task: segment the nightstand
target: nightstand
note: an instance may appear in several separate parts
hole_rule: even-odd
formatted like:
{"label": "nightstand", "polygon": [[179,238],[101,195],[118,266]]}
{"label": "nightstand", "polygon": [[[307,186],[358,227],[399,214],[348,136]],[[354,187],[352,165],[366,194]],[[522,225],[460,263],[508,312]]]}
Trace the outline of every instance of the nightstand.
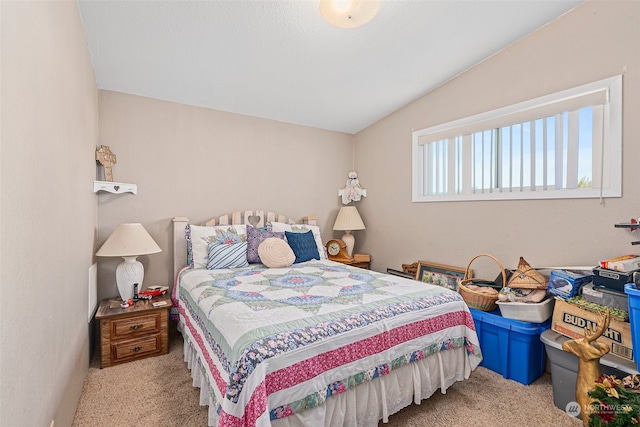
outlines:
{"label": "nightstand", "polygon": [[353,261],[349,262],[338,261],[338,262],[355,267],[366,269],[370,269],[370,255],[368,254],[354,254],[353,257],[354,257]]}
{"label": "nightstand", "polygon": [[168,313],[172,303],[168,294],[148,300],[137,301],[134,305],[127,308],[122,308],[120,298],[105,299],[101,303],[95,315],[99,323],[100,339],[101,368],[103,368],[144,358],[168,353]]}

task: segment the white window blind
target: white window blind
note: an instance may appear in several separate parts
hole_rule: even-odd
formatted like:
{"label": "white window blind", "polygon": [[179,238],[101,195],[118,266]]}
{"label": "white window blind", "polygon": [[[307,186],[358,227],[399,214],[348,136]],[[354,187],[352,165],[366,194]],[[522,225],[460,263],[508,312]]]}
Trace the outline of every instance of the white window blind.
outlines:
{"label": "white window blind", "polygon": [[621,158],[622,76],[618,76],[470,117],[413,132],[413,202],[457,200],[617,197],[621,197]]}

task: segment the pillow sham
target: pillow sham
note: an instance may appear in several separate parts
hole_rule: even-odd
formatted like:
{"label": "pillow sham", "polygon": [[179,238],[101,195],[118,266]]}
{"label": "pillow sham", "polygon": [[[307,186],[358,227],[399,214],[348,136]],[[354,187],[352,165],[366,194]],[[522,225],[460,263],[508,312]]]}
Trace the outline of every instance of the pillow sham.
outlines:
{"label": "pillow sham", "polygon": [[258,248],[263,241],[268,238],[278,238],[284,240],[284,232],[277,232],[260,229],[247,224],[246,226],[247,244],[247,259],[248,263],[261,263],[261,259],[258,252]]}
{"label": "pillow sham", "polygon": [[212,242],[208,244],[208,261],[206,268],[211,270],[216,269],[231,268],[244,267],[248,266],[246,254],[247,254],[247,241],[234,243],[222,243]]}
{"label": "pillow sham", "polygon": [[269,228],[273,231],[284,232],[288,231],[293,232],[303,233],[308,231],[312,231],[314,239],[316,243],[317,248],[320,259],[327,259],[326,253],[326,249],[323,243],[319,227],[318,226],[303,224],[289,224],[278,222],[269,222]]}
{"label": "pillow sham", "polygon": [[299,263],[315,259],[320,260],[320,256],[312,231],[310,230],[304,233],[298,232],[292,232],[286,231],[285,234],[287,241],[292,250],[295,255],[295,259],[294,263]]}
{"label": "pillow sham", "polygon": [[185,236],[187,242],[189,265],[194,268],[206,268],[208,263],[208,243],[228,244],[246,242],[246,225],[240,225],[199,226],[190,224],[186,226]]}
{"label": "pillow sham", "polygon": [[294,263],[296,257],[293,251],[287,242],[283,239],[275,237],[270,237],[261,242],[258,248],[258,252],[261,260],[264,265],[270,268],[280,268],[289,266]]}

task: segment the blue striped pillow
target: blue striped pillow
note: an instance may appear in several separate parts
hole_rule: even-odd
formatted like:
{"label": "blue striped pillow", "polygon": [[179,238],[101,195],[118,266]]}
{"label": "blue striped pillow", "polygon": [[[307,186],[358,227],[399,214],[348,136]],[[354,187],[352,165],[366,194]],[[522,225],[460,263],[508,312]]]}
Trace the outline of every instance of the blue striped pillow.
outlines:
{"label": "blue striped pillow", "polygon": [[212,242],[208,244],[208,258],[207,269],[217,269],[243,267],[248,266],[247,257],[247,241],[229,244],[223,244]]}

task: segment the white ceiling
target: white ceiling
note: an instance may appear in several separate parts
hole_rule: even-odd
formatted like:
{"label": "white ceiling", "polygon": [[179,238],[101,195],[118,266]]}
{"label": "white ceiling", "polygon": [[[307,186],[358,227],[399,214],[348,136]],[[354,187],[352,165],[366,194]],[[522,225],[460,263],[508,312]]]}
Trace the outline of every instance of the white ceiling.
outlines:
{"label": "white ceiling", "polygon": [[99,88],[325,129],[355,133],[426,93],[580,4],[585,0],[383,0],[378,15],[369,23],[354,30],[329,26],[321,17],[317,0],[304,0],[110,1],[78,0],[82,19]]}

